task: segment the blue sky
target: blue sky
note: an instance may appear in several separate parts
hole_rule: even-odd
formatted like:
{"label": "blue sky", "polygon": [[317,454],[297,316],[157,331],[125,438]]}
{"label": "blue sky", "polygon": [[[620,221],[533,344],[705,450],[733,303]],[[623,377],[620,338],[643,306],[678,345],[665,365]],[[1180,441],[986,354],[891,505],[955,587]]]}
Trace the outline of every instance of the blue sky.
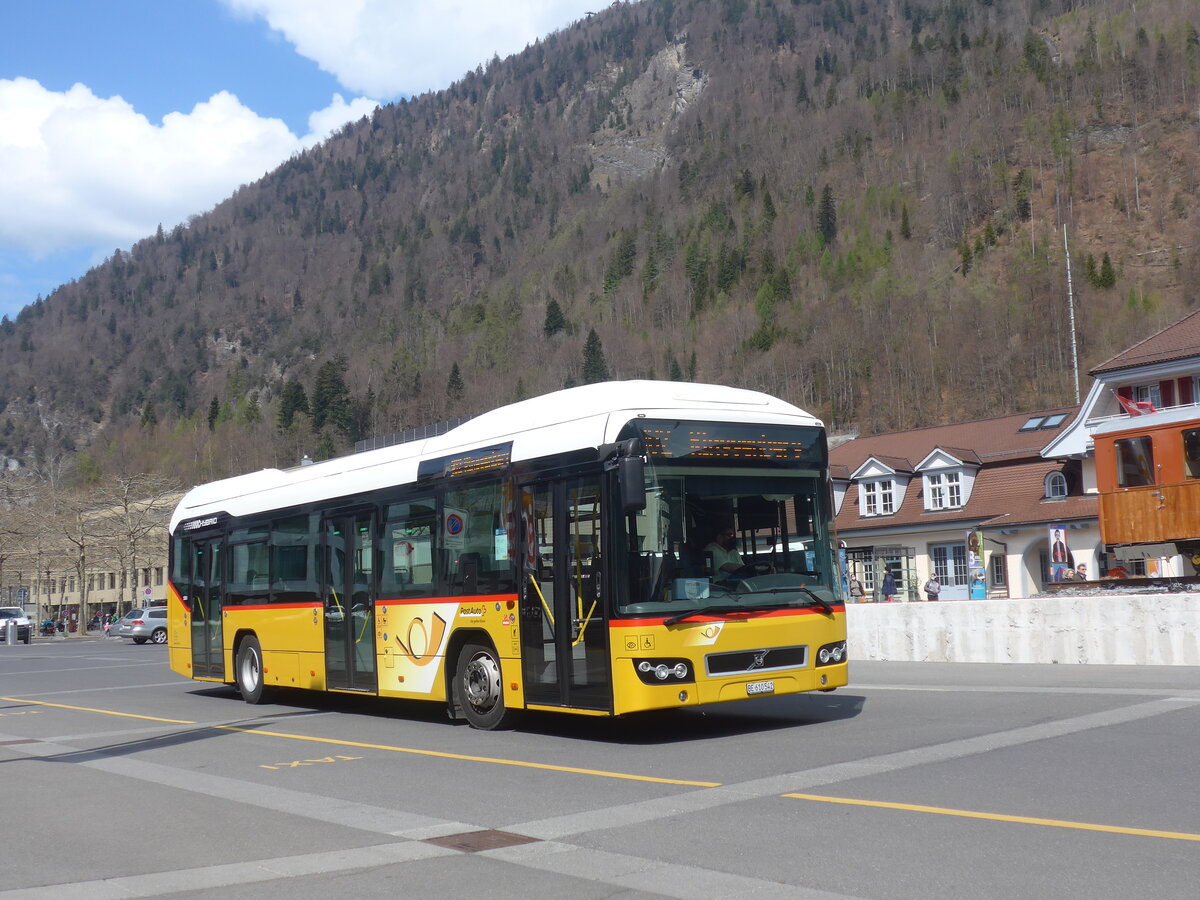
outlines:
{"label": "blue sky", "polygon": [[382,103],[447,85],[494,54],[506,56],[598,7],[594,0],[139,0],[0,0],[0,315],[14,316],[22,307],[142,237],[207,211],[242,184],[255,180],[297,152]]}

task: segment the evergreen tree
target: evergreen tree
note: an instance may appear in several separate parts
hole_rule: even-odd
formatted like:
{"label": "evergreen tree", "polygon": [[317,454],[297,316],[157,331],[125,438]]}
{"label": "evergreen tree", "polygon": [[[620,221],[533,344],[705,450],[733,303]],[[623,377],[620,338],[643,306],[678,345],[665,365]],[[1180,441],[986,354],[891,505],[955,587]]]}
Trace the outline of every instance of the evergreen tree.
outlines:
{"label": "evergreen tree", "polygon": [[142,429],[154,429],[157,424],[157,418],[153,404],[147,402],[143,410],[140,425]]}
{"label": "evergreen tree", "polygon": [[1099,273],[1097,277],[1097,286],[1102,288],[1109,289],[1115,286],[1116,280],[1116,275],[1115,270],[1108,252],[1104,252],[1101,262]]}
{"label": "evergreen tree", "polygon": [[331,425],[345,436],[350,437],[353,431],[353,414],[349,390],[344,379],[346,359],[340,355],[320,366],[314,385],[311,409],[314,428],[319,430],[327,424]]}
{"label": "evergreen tree", "polygon": [[547,303],[546,307],[543,330],[545,336],[550,337],[564,330],[566,325],[565,318],[561,308],[555,299],[551,298]]}
{"label": "evergreen tree", "polygon": [[258,400],[258,391],[252,391],[246,397],[238,406],[236,419],[239,425],[252,425],[261,421],[261,409]]}
{"label": "evergreen tree", "polygon": [[826,184],[823,190],[818,211],[818,228],[824,239],[826,245],[832,244],[837,235],[837,217],[836,206],[831,185]]}
{"label": "evergreen tree", "polygon": [[669,357],[668,375],[669,381],[680,382],[684,380],[682,370],[673,354]]}
{"label": "evergreen tree", "polygon": [[905,240],[911,239],[912,234],[908,208],[906,203],[902,205],[902,213],[900,225],[900,231],[901,237]]}
{"label": "evergreen tree", "polygon": [[214,431],[220,412],[220,403],[217,397],[214,396],[211,400],[207,417],[207,424],[210,431]]}
{"label": "evergreen tree", "polygon": [[448,398],[455,403],[461,400],[464,396],[465,388],[458,363],[454,362],[448,379],[446,391]]}
{"label": "evergreen tree", "polygon": [[594,329],[590,329],[585,344],[582,377],[583,384],[597,383],[609,380],[609,375],[600,339]]}
{"label": "evergreen tree", "polygon": [[764,190],[762,204],[764,218],[769,224],[773,222],[777,216],[777,211],[769,190]]}
{"label": "evergreen tree", "polygon": [[1014,186],[1016,198],[1016,216],[1023,221],[1030,219],[1032,214],[1032,204],[1030,194],[1032,187],[1032,177],[1027,169],[1021,168],[1014,177]]}
{"label": "evergreen tree", "polygon": [[280,431],[285,430],[292,425],[296,413],[309,414],[310,410],[306,393],[302,385],[296,381],[290,381],[285,384],[281,394],[280,404],[277,416],[277,424]]}

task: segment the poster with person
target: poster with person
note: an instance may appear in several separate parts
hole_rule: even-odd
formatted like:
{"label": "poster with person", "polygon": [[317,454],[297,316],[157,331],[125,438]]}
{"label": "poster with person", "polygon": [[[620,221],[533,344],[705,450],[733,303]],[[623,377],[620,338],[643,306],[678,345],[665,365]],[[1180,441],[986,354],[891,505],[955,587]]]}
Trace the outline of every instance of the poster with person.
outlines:
{"label": "poster with person", "polygon": [[968,584],[968,599],[987,599],[987,585],[985,567],[985,555],[983,549],[983,537],[980,529],[974,529],[967,532],[966,537],[967,559],[967,568],[970,575],[970,580]]}
{"label": "poster with person", "polygon": [[1066,572],[1070,571],[1074,575],[1072,556],[1066,537],[1065,529],[1060,526],[1051,526],[1049,530],[1050,558],[1049,570],[1050,580],[1054,582],[1061,582],[1068,579]]}
{"label": "poster with person", "polygon": [[981,532],[977,529],[966,532],[967,566],[969,572],[973,573],[984,568],[983,540]]}

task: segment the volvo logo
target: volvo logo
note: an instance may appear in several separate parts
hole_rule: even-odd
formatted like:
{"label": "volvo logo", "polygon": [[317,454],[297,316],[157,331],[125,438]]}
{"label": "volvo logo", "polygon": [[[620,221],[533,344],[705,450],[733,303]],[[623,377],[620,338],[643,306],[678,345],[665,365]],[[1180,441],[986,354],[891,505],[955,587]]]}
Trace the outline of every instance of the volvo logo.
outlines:
{"label": "volvo logo", "polygon": [[752,651],[753,655],[753,660],[746,668],[747,671],[764,667],[766,657],[769,651],[765,649],[762,650]]}

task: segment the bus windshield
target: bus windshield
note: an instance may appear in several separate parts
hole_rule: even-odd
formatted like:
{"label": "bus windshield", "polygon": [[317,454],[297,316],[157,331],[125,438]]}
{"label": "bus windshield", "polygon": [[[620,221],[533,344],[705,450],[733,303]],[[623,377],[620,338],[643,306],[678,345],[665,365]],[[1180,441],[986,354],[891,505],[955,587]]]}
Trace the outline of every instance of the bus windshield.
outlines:
{"label": "bus windshield", "polygon": [[[814,440],[804,459],[761,461],[648,453],[645,509],[624,517],[623,541],[627,550],[627,590],[618,592],[617,615],[685,616],[690,612],[812,607],[826,608],[843,602],[840,572],[833,549],[823,442]],[[789,437],[803,429],[787,429]]]}

